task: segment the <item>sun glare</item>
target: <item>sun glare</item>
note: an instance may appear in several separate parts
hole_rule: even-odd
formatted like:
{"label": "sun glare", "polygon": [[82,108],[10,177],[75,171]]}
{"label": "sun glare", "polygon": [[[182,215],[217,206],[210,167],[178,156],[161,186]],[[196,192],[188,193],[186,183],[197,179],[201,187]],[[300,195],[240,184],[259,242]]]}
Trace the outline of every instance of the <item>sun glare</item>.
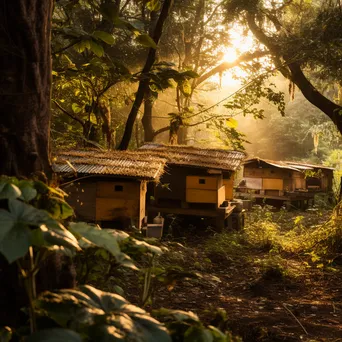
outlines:
{"label": "sun glare", "polygon": [[235,48],[228,48],[224,51],[223,56],[223,61],[230,63],[235,61],[236,60],[238,56]]}
{"label": "sun glare", "polygon": [[[252,34],[246,35],[243,34],[242,27],[238,26],[234,26],[229,32],[231,41],[231,46],[225,48],[221,50],[222,58],[222,62],[232,63],[237,60],[240,55],[252,49],[254,40]],[[235,86],[241,83],[232,76],[235,75],[241,77],[245,76],[245,73],[237,67],[233,69],[225,71],[221,77],[217,75],[213,76],[213,80],[220,83],[223,86]]]}

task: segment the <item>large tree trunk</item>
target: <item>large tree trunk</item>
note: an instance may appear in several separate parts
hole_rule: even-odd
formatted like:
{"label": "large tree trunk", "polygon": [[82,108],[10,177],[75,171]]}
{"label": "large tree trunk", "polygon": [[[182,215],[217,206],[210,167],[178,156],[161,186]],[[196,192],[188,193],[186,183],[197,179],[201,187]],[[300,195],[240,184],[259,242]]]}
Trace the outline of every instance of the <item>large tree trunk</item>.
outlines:
{"label": "large tree trunk", "polygon": [[297,63],[290,63],[288,66],[291,72],[291,79],[297,86],[301,91],[305,98],[311,103],[318,108],[323,112],[333,121],[337,128],[342,135],[342,107],[335,103],[331,101],[319,92],[311,83],[306,77],[301,69],[300,65]]}
{"label": "large tree trunk", "polygon": [[[0,174],[15,176],[30,176],[38,172],[43,172],[48,175],[52,172],[49,159],[50,107],[51,70],[50,37],[51,19],[53,4],[53,0],[0,0],[0,95]],[[0,254],[0,326],[7,325],[18,326],[24,322],[20,320],[23,314],[20,310],[25,304],[25,295],[22,287],[19,282],[16,264],[8,265],[7,261]]]}
{"label": "large tree trunk", "polygon": [[52,0],[0,0],[1,33],[0,38],[1,51],[0,56],[0,152],[1,159],[0,168],[0,174],[20,176],[29,176],[36,172],[50,173],[49,152],[50,113],[51,62],[50,45],[50,33],[52,6]]}
{"label": "large tree trunk", "polygon": [[[289,56],[285,54],[281,53],[270,37],[257,25],[255,13],[248,13],[246,18],[248,23],[249,28],[256,38],[270,50],[274,57],[275,64],[279,69],[282,74],[296,84],[306,99],[329,117],[334,123],[342,135],[342,107],[328,99],[323,94],[319,92],[304,74],[301,66],[299,62],[293,61],[293,56]],[[279,67],[279,58],[282,57],[286,63],[284,67]]]}

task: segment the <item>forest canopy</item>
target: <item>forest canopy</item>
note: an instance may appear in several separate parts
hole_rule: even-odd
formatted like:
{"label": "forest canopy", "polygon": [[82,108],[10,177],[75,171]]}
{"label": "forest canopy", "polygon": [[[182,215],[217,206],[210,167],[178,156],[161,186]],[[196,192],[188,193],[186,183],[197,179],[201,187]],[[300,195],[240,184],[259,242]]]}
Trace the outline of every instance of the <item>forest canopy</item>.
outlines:
{"label": "forest canopy", "polygon": [[[249,129],[242,124],[244,116],[263,119],[266,106],[274,106],[273,110],[267,110],[268,116],[288,115],[300,125],[319,126],[309,134],[307,129],[298,134],[305,140],[308,135],[324,135],[328,126],[341,132],[341,9],[338,1],[233,1],[175,1],[171,3],[155,1],[93,1],[57,1],[54,9],[52,46],[53,56],[53,119],[52,134],[55,147],[66,147],[88,145],[105,148],[139,146],[144,141],[158,141],[182,143],[197,140],[195,132],[207,130],[206,134],[197,134],[200,140],[218,137],[217,143],[222,146],[248,148],[244,142],[254,140],[242,134]],[[288,102],[297,95],[302,102],[311,102],[317,109],[313,110],[312,121],[302,118],[300,113],[293,115]],[[309,158],[313,149],[306,149],[300,157]],[[211,101],[211,94],[220,94],[219,101]],[[288,81],[288,90],[283,86],[285,77]],[[333,121],[320,129],[320,125]]]}
{"label": "forest canopy", "polygon": [[[341,238],[342,120],[342,9],[340,0],[25,0],[0,0],[0,70],[0,341],[135,341],[139,342],[204,341],[217,342],[240,341],[235,332],[253,341],[294,336],[291,329],[301,329],[300,340],[311,337],[300,319],[314,330],[319,322],[319,334],[341,332],[340,308]],[[320,303],[327,313],[317,316],[316,298],[327,286],[329,290]],[[247,311],[247,322],[258,320],[245,335],[244,324],[234,330]],[[231,307],[237,321],[232,321],[220,304]],[[260,310],[267,318],[268,327],[260,326]],[[266,204],[266,199],[277,201],[277,207]],[[278,315],[277,325],[270,319],[271,313]],[[285,304],[296,296],[297,305]],[[243,179],[238,175],[244,163]],[[177,309],[162,308],[164,303]],[[284,312],[289,318],[284,326]],[[293,209],[303,211],[300,216]]]}

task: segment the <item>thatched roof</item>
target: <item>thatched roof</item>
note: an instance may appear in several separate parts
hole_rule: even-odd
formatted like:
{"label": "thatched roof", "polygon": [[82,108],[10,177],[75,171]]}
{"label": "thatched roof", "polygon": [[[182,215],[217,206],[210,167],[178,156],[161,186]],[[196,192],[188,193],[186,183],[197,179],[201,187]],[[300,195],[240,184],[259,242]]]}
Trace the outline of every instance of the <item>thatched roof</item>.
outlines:
{"label": "thatched roof", "polygon": [[144,145],[139,150],[148,153],[151,155],[158,157],[166,158],[168,164],[173,165],[222,170],[223,171],[235,171],[240,165],[242,161],[246,156],[244,152],[219,149],[207,149],[184,145],[166,145],[152,143]]}
{"label": "thatched roof", "polygon": [[310,163],[296,162],[290,161],[286,161],[287,164],[299,169],[324,169],[331,170],[331,171],[335,170],[334,168],[323,165],[319,165]]}
{"label": "thatched roof", "polygon": [[295,171],[301,172],[306,170],[323,169],[334,170],[333,168],[322,165],[318,165],[300,162],[284,161],[277,161],[255,157],[255,158],[248,159],[244,161],[244,165],[254,162],[260,162],[260,161],[278,168],[282,168],[289,169]]}
{"label": "thatched roof", "polygon": [[258,158],[252,158],[250,159],[245,160],[243,164],[246,165],[255,162],[263,162],[267,164],[278,168],[287,169],[295,171],[301,171],[290,165],[285,162],[281,161],[276,161],[268,159]]}
{"label": "thatched roof", "polygon": [[163,172],[166,161],[167,160],[144,153],[125,151],[109,151],[103,152],[96,150],[71,150],[67,151],[60,151],[56,154],[54,163],[53,164],[53,170],[58,173],[74,173],[94,175],[110,175],[134,178],[150,180],[158,180]]}

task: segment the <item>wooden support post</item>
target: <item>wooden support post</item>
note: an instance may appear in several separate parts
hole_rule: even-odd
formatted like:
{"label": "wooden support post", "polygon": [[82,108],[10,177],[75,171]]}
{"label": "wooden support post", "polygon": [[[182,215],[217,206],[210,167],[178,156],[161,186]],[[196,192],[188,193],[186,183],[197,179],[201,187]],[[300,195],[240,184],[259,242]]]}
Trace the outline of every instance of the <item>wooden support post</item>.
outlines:
{"label": "wooden support post", "polygon": [[216,219],[216,228],[218,232],[221,232],[225,227],[225,219],[219,216]]}
{"label": "wooden support post", "polygon": [[226,220],[227,222],[227,226],[229,230],[233,230],[233,222],[232,213]]}

